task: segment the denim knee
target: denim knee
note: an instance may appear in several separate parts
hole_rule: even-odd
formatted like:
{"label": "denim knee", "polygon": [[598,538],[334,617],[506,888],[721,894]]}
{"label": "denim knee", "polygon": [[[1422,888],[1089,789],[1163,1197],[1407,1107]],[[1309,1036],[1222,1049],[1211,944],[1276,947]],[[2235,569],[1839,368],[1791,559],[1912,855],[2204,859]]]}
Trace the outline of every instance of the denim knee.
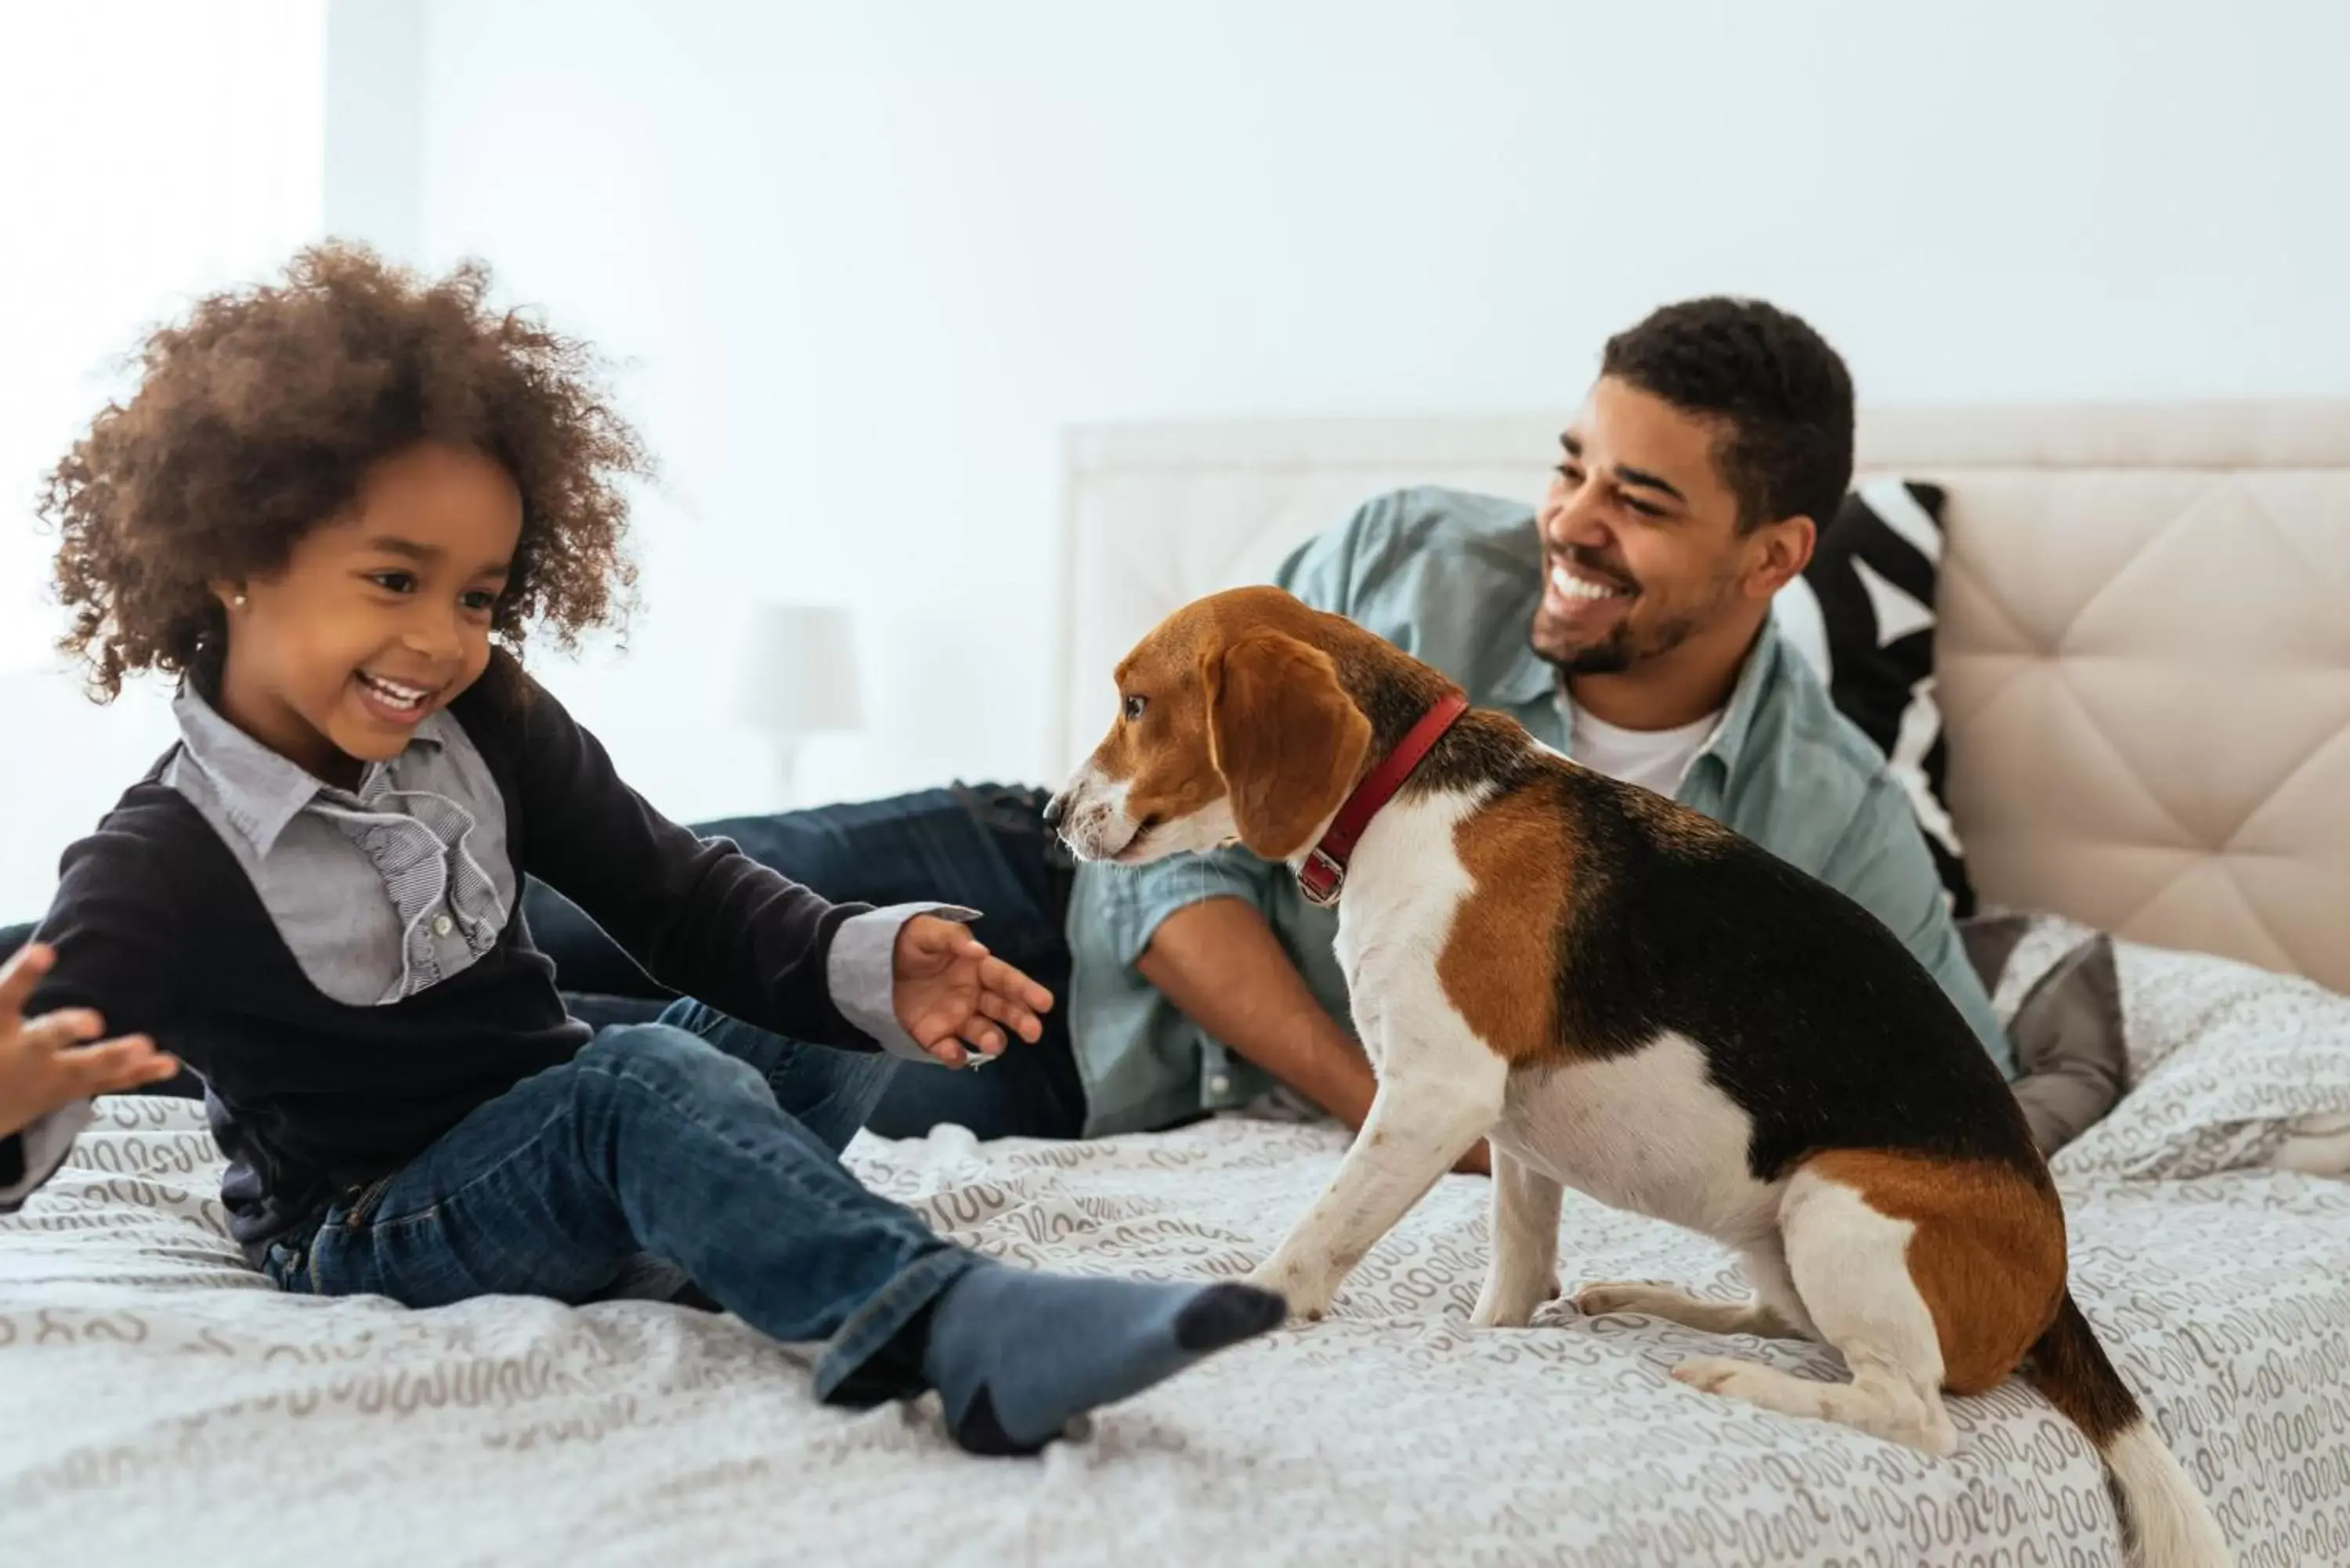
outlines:
{"label": "denim knee", "polygon": [[663,1022],[612,1027],[597,1035],[575,1058],[584,1080],[601,1080],[611,1087],[642,1090],[677,1106],[714,1105],[744,1100],[754,1106],[773,1105],[764,1080],[754,1066],[724,1053],[691,1031]]}

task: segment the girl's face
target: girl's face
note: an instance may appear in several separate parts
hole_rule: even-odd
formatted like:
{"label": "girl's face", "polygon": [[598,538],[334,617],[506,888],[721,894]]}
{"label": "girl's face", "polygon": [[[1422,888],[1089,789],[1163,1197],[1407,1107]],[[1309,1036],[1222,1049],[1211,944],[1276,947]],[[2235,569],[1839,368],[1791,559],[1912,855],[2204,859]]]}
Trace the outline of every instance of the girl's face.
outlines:
{"label": "girl's face", "polygon": [[328,783],[351,788],[367,763],[398,756],[423,719],[468,688],[488,666],[493,610],[506,586],[523,521],[519,490],[503,466],[475,450],[421,443],[382,461],[369,472],[350,511],[300,537],[282,571],[239,585],[215,585],[227,610],[228,631],[221,694],[223,715],[265,744]]}

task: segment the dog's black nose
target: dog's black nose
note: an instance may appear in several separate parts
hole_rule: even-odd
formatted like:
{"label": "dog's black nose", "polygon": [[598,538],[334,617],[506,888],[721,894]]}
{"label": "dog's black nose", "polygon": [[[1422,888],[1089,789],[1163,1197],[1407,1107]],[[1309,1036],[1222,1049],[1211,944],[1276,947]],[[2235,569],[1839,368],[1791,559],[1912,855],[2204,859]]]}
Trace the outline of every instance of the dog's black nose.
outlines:
{"label": "dog's black nose", "polygon": [[1066,796],[1065,792],[1054,794],[1045,805],[1042,821],[1048,829],[1057,830],[1063,822],[1066,807]]}

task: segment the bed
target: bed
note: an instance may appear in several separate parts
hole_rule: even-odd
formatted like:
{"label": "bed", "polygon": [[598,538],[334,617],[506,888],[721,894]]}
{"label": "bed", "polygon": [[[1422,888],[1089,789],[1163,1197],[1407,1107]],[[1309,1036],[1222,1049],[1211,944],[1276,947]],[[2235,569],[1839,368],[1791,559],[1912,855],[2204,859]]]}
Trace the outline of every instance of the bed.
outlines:
{"label": "bed", "polygon": [[[1526,1331],[1470,1331],[1486,1233],[1482,1182],[1449,1178],[1357,1272],[1328,1322],[1256,1341],[1098,1418],[1092,1438],[1016,1466],[959,1459],[921,1406],[844,1416],[809,1402],[803,1347],[767,1345],[732,1319],[660,1305],[487,1300],[434,1312],[282,1297],[241,1267],[223,1231],[216,1150],[183,1102],[109,1100],[64,1172],[0,1233],[0,1534],[78,1563],[331,1560],[338,1563],[2114,1563],[2117,1538],[2093,1456],[2077,1434],[2020,1386],[1954,1403],[1961,1448],[1949,1461],[1699,1396],[1664,1376],[1702,1336],[1635,1318],[1581,1319],[1555,1303]],[[2350,1105],[2350,405],[1899,411],[1866,420],[1864,467],[1947,483],[1953,497],[1939,645],[1958,815],[1985,897],[2044,914],[2026,947],[2112,930],[2136,1086],[2115,1113],[2060,1154],[2077,1293],[2250,1565],[2350,1563],[2350,1184],[2328,1171]],[[1107,669],[1154,617],[1201,591],[1263,576],[1289,546],[1379,488],[1426,482],[1530,495],[1555,433],[1548,418],[1159,425],[1071,432],[1057,754],[1073,758],[1107,711]],[[1344,1142],[1327,1127],[1232,1118],[1162,1135],[1068,1146],[858,1140],[851,1163],[960,1240],[1020,1262],[1167,1279],[1240,1273],[1325,1183]],[[1731,1293],[1735,1272],[1710,1244],[1568,1196],[1561,1256],[1570,1280],[1652,1276]],[[1751,1341],[1741,1352],[1822,1376],[1832,1364],[1809,1347]]]}

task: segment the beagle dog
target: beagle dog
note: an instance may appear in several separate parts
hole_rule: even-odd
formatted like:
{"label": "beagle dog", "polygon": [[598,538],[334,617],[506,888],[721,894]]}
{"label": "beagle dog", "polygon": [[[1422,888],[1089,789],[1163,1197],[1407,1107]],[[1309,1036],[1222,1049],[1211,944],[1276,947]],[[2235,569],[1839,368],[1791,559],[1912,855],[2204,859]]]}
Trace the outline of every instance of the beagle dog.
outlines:
{"label": "beagle dog", "polygon": [[1960,1014],[1907,949],[1863,908],[1706,816],[1572,763],[1378,636],[1268,587],[1197,600],[1152,630],[1118,668],[1118,718],[1047,813],[1077,857],[1129,865],[1236,842],[1294,868],[1310,898],[1335,905],[1356,1030],[1379,1078],[1372,1108],[1327,1189],[1252,1277],[1307,1319],[1321,1316],[1349,1271],[1481,1137],[1492,1151],[1492,1259],[1471,1323],[1521,1326],[1555,1293],[1562,1187],[1706,1234],[1739,1254],[1754,1295],[1732,1304],[1643,1282],[1589,1284],[1574,1298],[1580,1312],[1649,1314],[1709,1333],[1812,1337],[1842,1353],[1850,1381],[1815,1382],[1726,1354],[1686,1360],[1672,1376],[1693,1387],[1949,1455],[1957,1442],[1942,1394],[1984,1392],[2021,1371],[2100,1451],[2138,1563],[2170,1568],[2227,1561],[2216,1523],[2068,1294],[2065,1217],[2018,1105]]}

